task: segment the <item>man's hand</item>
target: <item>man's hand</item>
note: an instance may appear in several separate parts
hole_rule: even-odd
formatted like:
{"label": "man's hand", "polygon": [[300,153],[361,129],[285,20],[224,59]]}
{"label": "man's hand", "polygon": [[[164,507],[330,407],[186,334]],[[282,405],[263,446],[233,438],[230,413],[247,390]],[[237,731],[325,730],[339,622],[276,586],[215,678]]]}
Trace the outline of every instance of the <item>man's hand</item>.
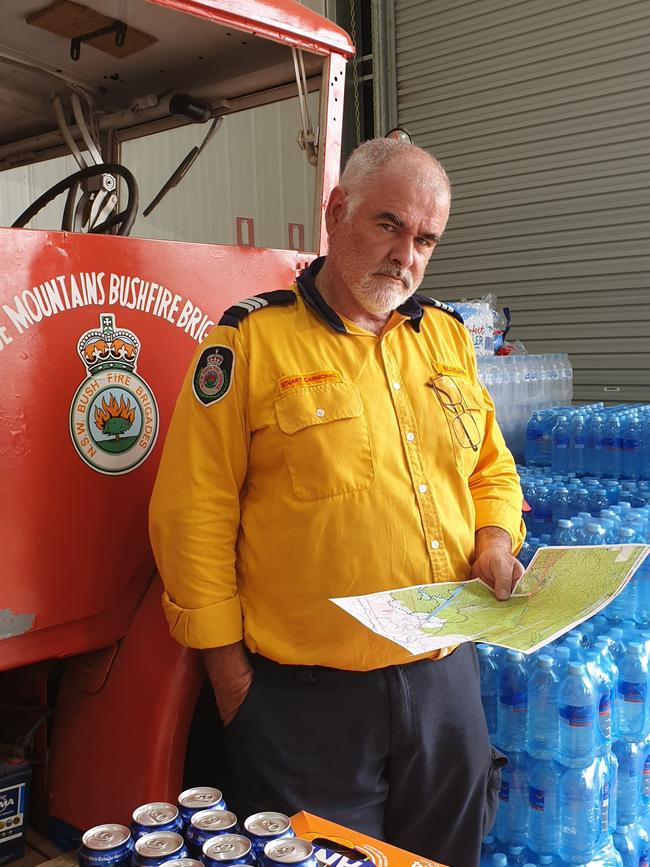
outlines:
{"label": "man's hand", "polygon": [[218,709],[223,724],[227,725],[233,720],[248,694],[253,678],[253,670],[247,658],[243,642],[203,651],[203,655],[205,667],[213,688]]}
{"label": "man's hand", "polygon": [[471,578],[480,579],[492,589],[497,599],[501,601],[509,598],[516,583],[523,575],[524,567],[511,553],[511,539],[509,534],[500,528],[494,527],[485,527],[477,531],[475,541],[475,557],[471,571]]}

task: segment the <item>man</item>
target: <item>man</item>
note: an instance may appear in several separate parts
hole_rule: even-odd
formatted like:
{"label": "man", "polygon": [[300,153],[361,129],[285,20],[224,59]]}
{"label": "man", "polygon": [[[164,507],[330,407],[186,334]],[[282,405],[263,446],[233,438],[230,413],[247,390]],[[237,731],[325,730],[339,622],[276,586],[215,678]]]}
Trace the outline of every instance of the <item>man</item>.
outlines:
{"label": "man", "polygon": [[202,649],[225,731],[236,789],[233,800],[242,814],[264,809],[312,811],[453,867],[475,867],[482,835],[494,818],[501,758],[490,752],[480,700],[477,663],[473,644],[418,658],[361,626],[328,599],[418,584],[481,577],[504,599],[523,570],[512,555],[522,543],[521,493],[514,465],[497,427],[490,398],[478,380],[472,342],[459,317],[439,302],[413,297],[446,226],[450,205],[450,184],[440,164],[416,146],[396,140],[374,140],[356,149],[327,205],[328,256],[313,263],[290,290],[267,293],[229,309],[197,353],[182,390],[168,436],[151,507],[151,538],[165,588],[164,606],[172,635],[183,644]]}

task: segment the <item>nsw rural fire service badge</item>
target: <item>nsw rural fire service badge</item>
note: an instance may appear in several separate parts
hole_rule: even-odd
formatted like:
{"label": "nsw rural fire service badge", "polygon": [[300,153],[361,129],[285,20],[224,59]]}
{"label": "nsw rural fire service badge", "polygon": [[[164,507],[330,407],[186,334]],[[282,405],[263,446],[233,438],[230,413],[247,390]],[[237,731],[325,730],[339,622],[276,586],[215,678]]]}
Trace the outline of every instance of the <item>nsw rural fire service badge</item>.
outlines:
{"label": "nsw rural fire service badge", "polygon": [[155,442],[158,429],[158,411],[154,395],[148,385],[136,372],[137,359],[140,349],[139,341],[134,333],[125,329],[116,329],[114,314],[105,313],[100,315],[100,329],[85,331],[78,343],[77,350],[88,374],[75,393],[70,410],[70,429],[73,443],[80,457],[92,468],[101,473],[113,475],[130,472],[147,458]]}

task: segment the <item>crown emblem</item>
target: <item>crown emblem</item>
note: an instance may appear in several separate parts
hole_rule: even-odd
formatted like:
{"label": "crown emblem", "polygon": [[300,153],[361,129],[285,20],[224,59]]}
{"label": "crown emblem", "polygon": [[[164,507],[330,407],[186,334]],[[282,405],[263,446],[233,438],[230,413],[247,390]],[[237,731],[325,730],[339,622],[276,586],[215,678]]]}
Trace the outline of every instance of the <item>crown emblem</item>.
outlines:
{"label": "crown emblem", "polygon": [[134,372],[140,347],[139,342],[135,334],[127,329],[115,329],[115,318],[113,314],[100,314],[100,330],[89,330],[82,335],[78,343],[77,350],[87,370],[90,375],[109,369],[117,369]]}

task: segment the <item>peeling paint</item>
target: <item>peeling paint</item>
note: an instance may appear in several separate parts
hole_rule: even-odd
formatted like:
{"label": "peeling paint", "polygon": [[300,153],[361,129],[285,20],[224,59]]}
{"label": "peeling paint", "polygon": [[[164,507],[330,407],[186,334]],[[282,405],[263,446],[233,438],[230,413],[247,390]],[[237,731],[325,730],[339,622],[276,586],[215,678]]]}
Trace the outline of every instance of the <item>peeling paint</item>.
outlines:
{"label": "peeling paint", "polygon": [[21,635],[33,628],[35,614],[16,614],[10,609],[0,609],[0,640],[10,638]]}

